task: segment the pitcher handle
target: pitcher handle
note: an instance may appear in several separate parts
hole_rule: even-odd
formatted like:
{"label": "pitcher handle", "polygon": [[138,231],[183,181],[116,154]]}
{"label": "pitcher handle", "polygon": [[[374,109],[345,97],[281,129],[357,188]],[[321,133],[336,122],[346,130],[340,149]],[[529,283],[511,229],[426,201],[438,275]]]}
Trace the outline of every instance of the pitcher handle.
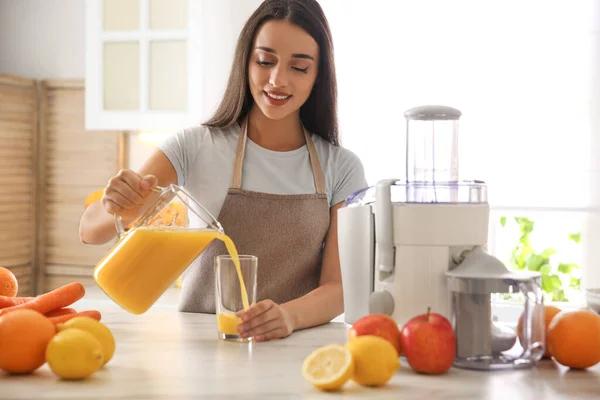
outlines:
{"label": "pitcher handle", "polygon": [[[122,219],[119,215],[115,213],[114,216],[114,220],[117,233],[120,239],[126,233],[124,228],[123,226]],[[156,193],[162,193],[166,188],[160,186],[156,186],[151,189],[151,190]]]}
{"label": "pitcher handle", "polygon": [[119,238],[122,238],[125,233],[125,230],[122,223],[122,219],[119,215],[115,213],[114,215],[114,219],[115,225]]}

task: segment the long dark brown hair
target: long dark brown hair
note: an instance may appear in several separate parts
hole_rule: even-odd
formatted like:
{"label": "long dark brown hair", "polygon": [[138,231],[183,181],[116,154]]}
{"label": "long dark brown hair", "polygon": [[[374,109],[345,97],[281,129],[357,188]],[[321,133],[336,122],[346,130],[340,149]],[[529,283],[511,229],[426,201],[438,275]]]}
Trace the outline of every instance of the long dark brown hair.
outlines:
{"label": "long dark brown hair", "polygon": [[316,0],[265,0],[250,17],[243,28],[238,39],[232,67],[224,96],[216,112],[204,125],[216,128],[224,128],[242,120],[249,112],[253,103],[248,81],[248,62],[256,34],[262,25],[269,20],[285,20],[305,30],[319,45],[319,68],[316,80],[309,98],[300,108],[300,118],[306,129],[336,146],[340,145],[339,140],[337,113],[337,84],[334,63],[332,38],[329,25],[322,9]]}

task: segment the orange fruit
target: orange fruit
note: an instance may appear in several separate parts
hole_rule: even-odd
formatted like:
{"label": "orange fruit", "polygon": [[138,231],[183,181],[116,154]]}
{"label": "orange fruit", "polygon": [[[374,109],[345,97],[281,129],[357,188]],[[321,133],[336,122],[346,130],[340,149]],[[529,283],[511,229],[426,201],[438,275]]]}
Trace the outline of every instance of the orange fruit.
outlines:
{"label": "orange fruit", "polygon": [[13,297],[17,296],[18,288],[18,282],[15,276],[11,271],[6,268],[0,266],[0,295],[4,296]]}
{"label": "orange fruit", "polygon": [[562,311],[554,317],[549,327],[547,341],[549,349],[556,361],[565,366],[577,369],[584,369],[592,366],[600,362],[600,316],[588,310],[581,309],[574,311]]}
{"label": "orange fruit", "polygon": [[4,370],[10,373],[29,373],[37,369],[45,363],[45,353],[47,345],[56,332],[56,328],[50,320],[42,314],[36,311],[24,309],[25,310],[16,310],[0,316],[0,369]]}
{"label": "orange fruit", "polygon": [[[562,310],[554,306],[548,305],[544,305],[545,323],[545,332],[546,342],[545,351],[543,357],[549,358],[553,356],[552,355],[549,350],[549,347],[547,343],[548,329],[551,322],[556,315],[562,311]],[[517,332],[520,341],[522,344],[522,338],[521,340],[522,331],[523,315],[522,313],[518,321]]]}

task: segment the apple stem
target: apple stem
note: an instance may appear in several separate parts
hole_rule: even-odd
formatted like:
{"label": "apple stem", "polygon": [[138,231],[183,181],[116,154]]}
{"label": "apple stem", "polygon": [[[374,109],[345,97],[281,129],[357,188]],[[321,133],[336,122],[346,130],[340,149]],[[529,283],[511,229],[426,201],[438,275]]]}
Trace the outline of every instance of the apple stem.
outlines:
{"label": "apple stem", "polygon": [[431,308],[432,307],[428,306],[427,311],[427,319],[429,319],[430,312]]}

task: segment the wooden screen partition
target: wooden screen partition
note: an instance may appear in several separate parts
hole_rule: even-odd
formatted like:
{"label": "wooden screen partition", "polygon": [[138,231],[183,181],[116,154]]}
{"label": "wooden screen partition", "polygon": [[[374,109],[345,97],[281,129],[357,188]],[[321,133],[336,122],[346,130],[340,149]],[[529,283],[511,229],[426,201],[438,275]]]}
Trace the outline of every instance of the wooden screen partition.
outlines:
{"label": "wooden screen partition", "polygon": [[6,75],[0,75],[0,265],[13,271],[19,283],[18,296],[31,296],[35,291],[35,239],[36,225],[35,200],[36,196],[35,165],[37,142],[37,98],[35,81]]}
{"label": "wooden screen partition", "polygon": [[42,81],[40,91],[40,160],[38,172],[41,189],[37,199],[40,216],[38,227],[38,284],[42,291],[47,291],[70,282],[78,281],[87,286],[93,285],[92,272],[95,265],[111,247],[115,241],[99,246],[85,245],[80,242],[78,228],[86,197],[93,192],[106,186],[107,182],[123,166],[124,142],[124,132],[114,132],[86,131],[84,123],[85,113],[85,103],[84,83],[80,81]]}

